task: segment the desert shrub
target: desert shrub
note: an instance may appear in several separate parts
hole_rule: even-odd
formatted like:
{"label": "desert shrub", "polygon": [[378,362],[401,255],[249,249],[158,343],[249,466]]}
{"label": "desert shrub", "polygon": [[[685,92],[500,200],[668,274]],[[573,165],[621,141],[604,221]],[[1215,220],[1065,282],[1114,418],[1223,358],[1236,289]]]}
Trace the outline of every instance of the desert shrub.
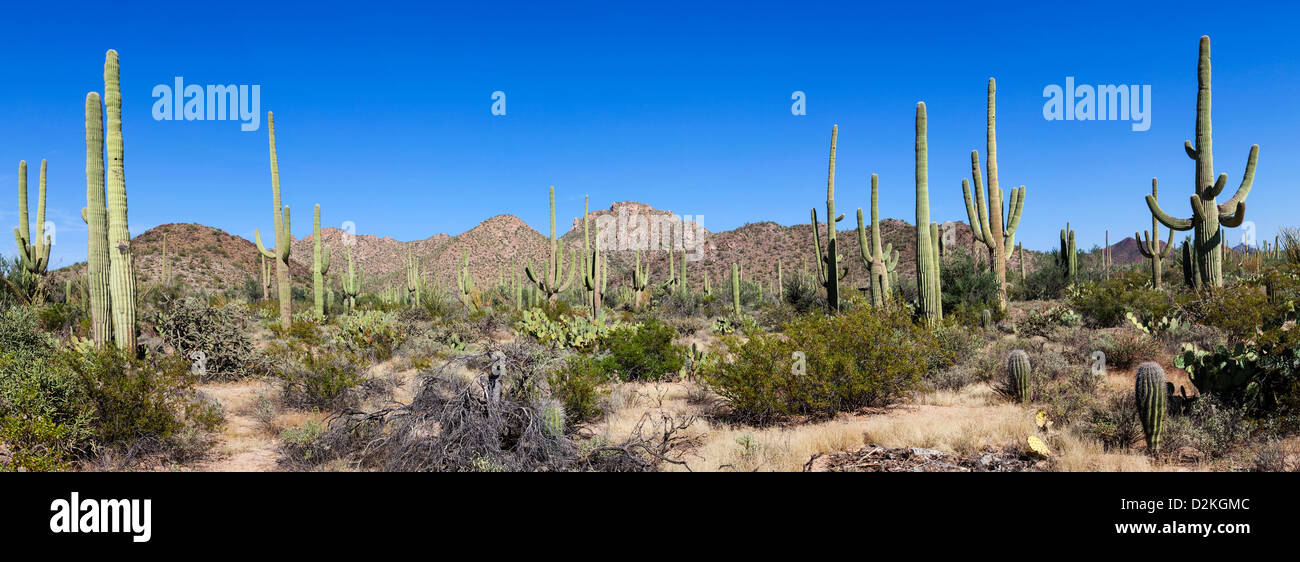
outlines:
{"label": "desert shrub", "polygon": [[639,325],[625,325],[614,328],[600,339],[601,345],[607,356],[601,361],[608,370],[615,372],[625,381],[648,380],[657,380],[677,374],[684,364],[686,355],[685,348],[672,344],[676,331],[659,320],[650,319]]}
{"label": "desert shrub", "polygon": [[793,307],[795,311],[802,314],[811,311],[825,308],[825,299],[819,296],[815,282],[810,277],[801,275],[790,275],[784,282],[782,295],[785,303]]}
{"label": "desert shrub", "polygon": [[373,361],[382,361],[391,357],[399,345],[404,341],[407,330],[401,329],[396,314],[377,311],[365,311],[339,317],[333,333],[340,349],[349,354],[367,358]]}
{"label": "desert shrub", "polygon": [[80,303],[59,302],[47,304],[39,309],[39,316],[44,329],[49,332],[71,334],[75,332],[75,328],[84,321],[88,319],[85,308]]}
{"label": "desert shrub", "polygon": [[[1027,272],[1027,278],[1018,280],[1012,287],[1011,294],[1015,300],[1050,300],[1059,298],[1070,284],[1070,280],[1064,276],[1063,272],[1056,264],[1056,259],[1060,252],[1054,251],[1049,254],[1040,256],[1034,261],[1035,267]],[[1014,277],[1009,273],[1008,278]]]}
{"label": "desert shrub", "polygon": [[[700,373],[703,382],[726,401],[736,417],[760,423],[770,422],[793,415],[809,414],[826,416],[864,406],[886,404],[918,386],[925,371],[929,356],[936,353],[937,345],[930,333],[912,322],[906,312],[897,308],[882,311],[863,306],[841,315],[809,314],[787,324],[780,335],[755,333],[744,343],[733,337],[723,337],[732,357],[727,361],[706,362]],[[804,353],[807,365],[800,375],[795,368],[795,351]]]}
{"label": "desert shrub", "polygon": [[68,425],[59,423],[45,417],[33,416],[0,415],[0,443],[6,444],[11,451],[9,463],[0,463],[0,471],[16,471],[20,469],[33,472],[67,471],[71,468],[75,448],[78,440],[74,429]]}
{"label": "desert shrub", "polygon": [[1099,405],[1098,390],[1101,381],[1084,366],[1070,364],[1065,357],[1057,353],[1044,351],[1029,354],[1032,368],[1031,401],[1042,405],[1049,418],[1060,424],[1066,424],[1086,416]]}
{"label": "desert shrub", "polygon": [[982,339],[964,326],[946,321],[943,325],[932,330],[936,345],[935,353],[928,357],[926,368],[928,372],[940,371],[956,364],[962,359],[969,356],[982,344]]}
{"label": "desert shrub", "polygon": [[941,269],[941,279],[942,299],[945,317],[951,318],[969,326],[980,326],[982,310],[990,310],[994,320],[999,320],[1003,317],[999,307],[997,283],[994,273],[976,268],[968,253],[959,252],[950,259],[945,260]]}
{"label": "desert shrub", "polygon": [[1018,333],[1025,337],[1041,336],[1048,337],[1059,327],[1074,327],[1082,324],[1082,316],[1068,307],[1054,306],[1046,310],[1029,312],[1017,325]]}
{"label": "desert shrub", "polygon": [[1235,448],[1248,440],[1252,432],[1245,408],[1226,404],[1212,395],[1204,395],[1190,403],[1187,412],[1182,415],[1170,416],[1166,421],[1162,447],[1168,451],[1176,451],[1185,446],[1189,446],[1210,458],[1219,458],[1225,456]]}
{"label": "desert shrub", "polygon": [[347,405],[354,397],[348,392],[361,385],[364,378],[357,365],[356,357],[343,352],[333,352],[329,350],[314,351],[307,349],[300,349],[296,351],[297,360],[280,373],[283,384],[282,390],[284,402],[292,406],[314,408],[327,408]]}
{"label": "desert shrub", "polygon": [[137,359],[122,351],[111,347],[83,352],[69,351],[62,355],[63,361],[80,380],[86,401],[93,407],[94,414],[90,427],[97,441],[105,443],[123,443],[146,437],[168,439],[184,428],[187,421],[194,421],[209,431],[221,422],[220,412],[213,412],[210,404],[195,401],[190,364],[182,358],[170,356]]}
{"label": "desert shrub", "polygon": [[216,380],[231,380],[266,373],[266,367],[264,359],[255,347],[248,326],[248,319],[235,307],[212,307],[194,297],[164,302],[163,311],[156,317],[156,328],[165,343],[173,348],[181,357],[193,359],[195,353],[202,353],[205,369],[203,377]]}
{"label": "desert shrub", "polygon": [[1098,440],[1106,451],[1116,450],[1126,451],[1142,437],[1142,429],[1138,421],[1136,404],[1132,393],[1124,392],[1113,395],[1105,404],[1092,409],[1083,424],[1084,433]]}
{"label": "desert shrub", "polygon": [[567,358],[563,366],[549,376],[548,381],[552,396],[563,404],[567,421],[572,424],[595,419],[601,415],[600,401],[609,393],[599,387],[610,380],[609,374],[603,362],[584,354],[576,354]]}
{"label": "desert shrub", "polygon": [[1177,304],[1168,292],[1156,290],[1147,286],[1149,275],[1138,270],[1122,274],[1114,275],[1111,279],[1080,283],[1076,285],[1069,298],[1069,305],[1083,315],[1089,325],[1096,327],[1112,327],[1121,325],[1125,320],[1126,313],[1131,313],[1143,321],[1158,321],[1162,318],[1178,316]]}
{"label": "desert shrub", "polygon": [[91,436],[90,423],[94,413],[86,400],[81,382],[59,359],[60,352],[51,337],[40,330],[37,318],[28,307],[0,307],[0,434],[0,440],[7,444],[13,455],[11,462],[1,469],[15,470],[21,466],[33,471],[66,469],[71,456],[81,443]]}
{"label": "desert shrub", "polygon": [[280,450],[282,454],[282,462],[292,465],[309,466],[327,458],[327,453],[318,441],[325,429],[321,422],[315,419],[308,419],[303,424],[286,428],[280,431]]}
{"label": "desert shrub", "polygon": [[1248,339],[1254,336],[1257,330],[1280,326],[1285,320],[1276,304],[1270,302],[1263,288],[1242,284],[1232,284],[1224,287],[1197,293],[1184,293],[1183,304],[1189,318],[1196,323],[1220,329],[1236,340]]}
{"label": "desert shrub", "polygon": [[1102,334],[1094,343],[1095,348],[1105,353],[1107,365],[1121,369],[1128,369],[1141,361],[1157,361],[1164,350],[1163,345],[1153,337],[1133,329],[1126,328],[1120,330],[1112,331]]}

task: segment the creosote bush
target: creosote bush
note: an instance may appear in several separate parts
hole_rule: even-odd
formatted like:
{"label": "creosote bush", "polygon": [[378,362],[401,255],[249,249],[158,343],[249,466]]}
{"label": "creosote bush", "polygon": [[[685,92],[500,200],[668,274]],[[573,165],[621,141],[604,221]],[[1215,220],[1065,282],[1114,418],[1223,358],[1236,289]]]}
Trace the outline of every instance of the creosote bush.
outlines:
{"label": "creosote bush", "polygon": [[[827,416],[865,406],[889,404],[919,385],[930,356],[938,352],[938,344],[929,332],[914,323],[906,312],[897,308],[883,311],[865,307],[856,307],[842,315],[809,314],[786,324],[782,334],[755,333],[744,343],[735,337],[722,338],[732,356],[728,360],[705,363],[700,372],[702,381],[729,405],[735,418],[758,423],[768,423],[795,415]],[[802,352],[807,361],[804,370],[796,369],[795,352]]]}

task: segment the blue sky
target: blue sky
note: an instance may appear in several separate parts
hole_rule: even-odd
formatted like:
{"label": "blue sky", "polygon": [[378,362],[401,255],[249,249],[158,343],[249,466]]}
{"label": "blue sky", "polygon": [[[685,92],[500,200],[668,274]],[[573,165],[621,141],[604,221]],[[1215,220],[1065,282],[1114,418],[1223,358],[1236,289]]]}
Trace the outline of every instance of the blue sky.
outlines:
{"label": "blue sky", "polygon": [[[1154,5],[943,3],[745,3],[547,4],[501,2],[469,6],[402,6],[373,1],[364,4],[320,2],[297,8],[221,3],[211,6],[23,3],[6,7],[8,26],[0,41],[6,75],[0,87],[0,220],[6,233],[16,224],[17,161],[29,161],[33,213],[37,162],[50,160],[49,214],[61,234],[52,259],[56,267],[85,259],[85,229],[77,213],[85,203],[83,101],[88,91],[102,91],[103,52],[112,47],[121,53],[128,196],[133,235],[167,222],[198,222],[250,237],[254,228],[271,229],[267,129],[246,133],[230,121],[154,121],[152,88],[183,76],[187,84],[259,84],[262,111],[275,111],[284,201],[294,207],[294,236],[309,235],[311,205],[321,203],[327,227],[353,220],[358,232],[409,240],[461,232],[498,213],[512,213],[545,232],[547,186],[555,185],[562,224],[580,213],[584,194],[596,209],[626,199],[703,217],[714,231],[753,222],[806,223],[811,206],[823,209],[829,128],[839,124],[837,203],[851,228],[853,209],[868,205],[870,173],[881,175],[881,215],[914,221],[913,116],[917,100],[928,104],[931,202],[934,220],[966,220],[959,182],[969,175],[969,151],[984,148],[985,82],[997,77],[1000,182],[1029,186],[1019,237],[1029,248],[1050,249],[1068,219],[1085,247],[1151,227],[1143,199],[1156,175],[1169,212],[1186,216],[1194,168],[1180,146],[1193,132],[1197,43],[1203,33],[1213,38],[1215,164],[1235,190],[1251,143],[1262,148],[1247,218],[1269,239],[1278,226],[1295,225],[1300,171],[1300,47],[1292,35],[1298,9],[1185,2]],[[1152,86],[1151,128],[1142,133],[1118,121],[1045,121],[1043,87],[1063,83],[1068,75],[1081,84],[1143,84]],[[792,116],[790,96],[796,89],[807,94],[807,115]],[[491,115],[492,91],[507,94],[507,116]],[[7,233],[0,252],[15,252]]]}

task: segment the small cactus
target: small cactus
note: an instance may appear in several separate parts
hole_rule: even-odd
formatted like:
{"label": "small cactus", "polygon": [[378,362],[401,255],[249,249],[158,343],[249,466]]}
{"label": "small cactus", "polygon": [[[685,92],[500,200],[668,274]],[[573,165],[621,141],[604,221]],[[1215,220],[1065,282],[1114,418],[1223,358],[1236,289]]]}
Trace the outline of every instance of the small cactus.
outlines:
{"label": "small cactus", "polygon": [[1166,395],[1165,374],[1163,368],[1156,362],[1145,362],[1138,367],[1135,379],[1135,397],[1139,415],[1145,436],[1148,450],[1153,452],[1159,449],[1166,409]]}
{"label": "small cactus", "polygon": [[990,309],[983,309],[981,313],[981,325],[984,330],[990,330],[993,326],[992,315]]}
{"label": "small cactus", "polygon": [[1031,367],[1027,353],[1022,350],[1015,350],[1010,353],[1007,364],[1008,376],[1008,387],[1010,395],[1018,402],[1028,402],[1031,371]]}

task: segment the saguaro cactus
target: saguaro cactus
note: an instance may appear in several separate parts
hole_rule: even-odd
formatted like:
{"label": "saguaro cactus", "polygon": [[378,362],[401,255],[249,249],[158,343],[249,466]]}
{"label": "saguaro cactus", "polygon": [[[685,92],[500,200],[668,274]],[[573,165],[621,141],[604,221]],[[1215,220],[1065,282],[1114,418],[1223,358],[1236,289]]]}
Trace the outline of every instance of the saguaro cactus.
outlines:
{"label": "saguaro cactus", "polygon": [[115,341],[119,348],[134,352],[136,347],[135,320],[135,277],[128,221],[127,199],[124,172],[124,147],[122,135],[121,102],[118,56],[117,51],[109,50],[106,55],[104,75],[107,131],[106,154],[107,163],[106,180],[108,239],[110,250],[110,283],[111,305]]}
{"label": "saguaro cactus", "polygon": [[1107,280],[1110,278],[1110,272],[1111,262],[1109,238],[1108,228],[1105,232],[1104,245],[1102,249],[1102,265],[1104,274]]}
{"label": "saguaro cactus", "polygon": [[355,309],[356,303],[356,297],[359,296],[360,288],[359,280],[355,272],[351,246],[345,243],[345,249],[348,266],[346,276],[341,275],[341,284],[344,304],[347,311],[351,311]]}
{"label": "saguaro cactus", "polygon": [[839,311],[839,281],[847,275],[849,269],[840,267],[841,257],[838,253],[836,239],[837,223],[844,218],[844,214],[836,215],[834,200],[835,159],[837,136],[837,125],[833,125],[829,159],[826,207],[827,211],[827,241],[825,254],[821,251],[819,227],[816,208],[811,208],[811,217],[813,244],[817,269],[818,281],[826,289],[828,312],[835,313]]}
{"label": "saguaro cactus", "polygon": [[1056,259],[1057,265],[1061,268],[1063,276],[1072,281],[1077,276],[1077,254],[1074,231],[1070,228],[1070,224],[1068,221],[1066,228],[1060,231],[1060,251]]}
{"label": "saguaro cactus", "polygon": [[1005,217],[1003,213],[1003,196],[998,181],[995,98],[996,90],[995,80],[990,77],[987,88],[986,138],[987,164],[987,201],[983,189],[977,149],[971,152],[972,178],[974,182],[975,200],[972,201],[970,185],[963,178],[962,187],[969,220],[974,237],[989,248],[992,266],[999,289],[999,308],[1005,311],[1007,303],[1006,260],[1007,248],[1014,247],[1014,236],[1022,214],[1025,192],[1024,186],[1012,189]]}
{"label": "saguaro cactus", "polygon": [[647,288],[649,284],[649,267],[648,262],[644,270],[641,266],[640,261],[640,250],[634,251],[634,265],[631,278],[633,294],[633,306],[638,309],[644,304],[648,302]]}
{"label": "saguaro cactus", "polygon": [[582,266],[583,284],[587,293],[588,307],[593,317],[600,315],[602,302],[602,284],[604,263],[600,256],[599,239],[599,231],[595,235],[594,244],[589,247],[590,231],[589,197],[585,197],[584,202],[583,229],[583,242],[584,250]]}
{"label": "saguaro cactus", "polygon": [[1145,434],[1148,451],[1158,451],[1162,434],[1166,405],[1165,373],[1160,365],[1154,362],[1145,362],[1138,367],[1135,379],[1135,397],[1141,423]]}
{"label": "saguaro cactus", "polygon": [[[1152,230],[1143,232],[1143,236],[1139,236],[1135,231],[1135,240],[1139,241],[1138,246],[1141,255],[1151,260],[1153,287],[1157,290],[1162,289],[1162,260],[1168,256],[1172,247],[1173,229],[1169,230],[1168,242],[1162,247],[1160,242],[1158,229],[1159,225],[1158,220],[1153,213],[1152,220]],[[1158,200],[1158,187],[1157,178],[1152,178],[1152,200]]]}
{"label": "saguaro cactus", "polygon": [[19,225],[14,231],[20,267],[29,273],[42,276],[48,268],[51,245],[51,239],[44,232],[47,187],[46,183],[47,162],[42,160],[40,169],[37,211],[37,236],[35,240],[30,237],[27,192],[27,163],[20,160],[18,176],[19,186]]}
{"label": "saguaro cactus", "polygon": [[163,233],[162,238],[162,258],[163,280],[163,284],[166,286],[172,286],[172,281],[171,268],[167,253],[167,244],[166,246],[167,237],[166,233]]}
{"label": "saguaro cactus", "polygon": [[1022,282],[1026,279],[1026,265],[1024,257],[1023,248],[1022,244],[1018,242],[1016,246],[1017,250],[1017,254],[1018,262],[1020,273],[1020,278]]}
{"label": "saguaro cactus", "polygon": [[312,269],[315,312],[318,318],[323,318],[326,312],[324,299],[325,277],[330,266],[330,248],[323,245],[320,227],[320,205],[316,204],[314,209],[313,226],[313,264]]}
{"label": "saguaro cactus", "polygon": [[554,302],[562,292],[566,291],[572,282],[577,263],[575,258],[573,265],[568,268],[566,277],[564,263],[564,247],[557,237],[555,217],[555,203],[554,188],[552,185],[549,192],[550,210],[550,231],[551,253],[546,272],[539,274],[534,272],[529,266],[525,271],[530,281],[536,285],[538,289],[545,293],[549,301]]}
{"label": "saguaro cactus", "polygon": [[269,250],[264,246],[258,230],[253,231],[259,253],[275,262],[281,326],[286,329],[292,324],[292,296],[289,264],[292,239],[290,233],[290,209],[288,205],[281,206],[281,194],[279,182],[278,163],[276,148],[274,118],[272,112],[268,112],[267,121],[272,179],[274,228],[275,247]]}
{"label": "saguaro cactus", "polygon": [[870,285],[869,290],[873,306],[881,307],[887,303],[890,296],[891,286],[891,276],[895,271],[899,257],[898,251],[894,250],[891,243],[882,248],[882,241],[878,210],[878,174],[871,174],[871,226],[870,245],[868,246],[862,209],[857,208],[857,221],[859,245],[861,257],[869,272]]}
{"label": "saguaro cactus", "polygon": [[266,256],[259,252],[261,280],[263,292],[263,299],[267,301],[270,297],[270,291],[272,284],[272,273],[271,269],[272,265],[266,261]]}
{"label": "saguaro cactus", "polygon": [[1031,367],[1027,352],[1017,349],[1010,353],[1007,361],[1008,383],[1008,390],[1011,396],[1018,402],[1028,402],[1030,392]]}
{"label": "saguaro cactus", "polygon": [[85,101],[85,117],[87,206],[82,211],[82,217],[88,226],[88,259],[86,281],[91,320],[91,335],[96,346],[104,346],[111,338],[111,298],[109,289],[110,261],[108,246],[108,222],[105,189],[103,114],[100,95],[94,92],[87,94]]}
{"label": "saguaro cactus", "polygon": [[406,266],[406,275],[405,286],[407,302],[414,308],[420,305],[422,285],[420,275],[420,266],[419,259],[413,256],[411,249],[408,246],[408,258]]}
{"label": "saguaro cactus", "polygon": [[461,302],[469,311],[474,312],[478,310],[478,306],[475,297],[476,290],[475,283],[469,268],[467,253],[463,249],[462,254],[462,262],[460,267],[457,272],[457,281],[458,295]]}
{"label": "saguaro cactus", "polygon": [[734,315],[738,318],[743,314],[741,310],[740,285],[740,273],[738,263],[733,263],[731,281],[732,302]]}
{"label": "saguaro cactus", "polygon": [[941,295],[938,238],[938,225],[930,221],[928,193],[928,153],[926,104],[918,101],[916,108],[915,128],[916,228],[916,273],[918,288],[918,308],[932,326],[942,320],[942,302]]}
{"label": "saguaro cactus", "polygon": [[1250,148],[1245,171],[1238,189],[1228,201],[1218,205],[1216,198],[1226,186],[1227,174],[1221,174],[1214,180],[1211,120],[1211,83],[1210,40],[1207,35],[1200,38],[1198,69],[1198,85],[1195,136],[1195,145],[1185,140],[1185,153],[1196,162],[1195,193],[1190,197],[1193,217],[1186,219],[1173,218],[1161,209],[1154,195],[1147,195],[1146,200],[1149,208],[1158,221],[1173,230],[1181,231],[1194,230],[1194,243],[1192,250],[1196,257],[1194,261],[1199,270],[1197,289],[1204,285],[1219,287],[1223,285],[1222,268],[1222,236],[1220,226],[1239,227],[1244,219],[1246,199],[1252,187],[1259,149],[1257,143]]}

